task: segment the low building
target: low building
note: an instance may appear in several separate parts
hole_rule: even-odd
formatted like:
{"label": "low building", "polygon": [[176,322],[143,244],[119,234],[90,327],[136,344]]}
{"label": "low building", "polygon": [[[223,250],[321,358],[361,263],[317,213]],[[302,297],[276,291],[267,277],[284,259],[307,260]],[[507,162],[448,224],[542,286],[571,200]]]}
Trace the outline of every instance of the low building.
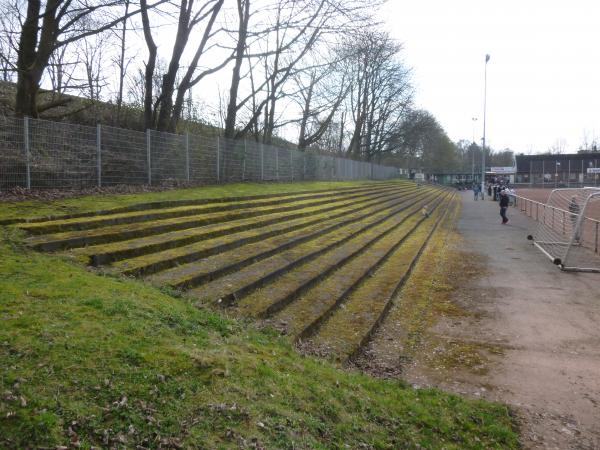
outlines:
{"label": "low building", "polygon": [[428,180],[440,184],[451,186],[471,186],[474,182],[479,183],[481,178],[481,174],[477,173],[473,177],[471,173],[452,172],[446,173],[432,173],[427,176]]}
{"label": "low building", "polygon": [[532,187],[546,187],[550,188],[569,187],[600,186],[600,152],[592,153],[562,154],[551,155],[547,154],[539,155],[516,155],[516,172],[515,185],[528,185]]}

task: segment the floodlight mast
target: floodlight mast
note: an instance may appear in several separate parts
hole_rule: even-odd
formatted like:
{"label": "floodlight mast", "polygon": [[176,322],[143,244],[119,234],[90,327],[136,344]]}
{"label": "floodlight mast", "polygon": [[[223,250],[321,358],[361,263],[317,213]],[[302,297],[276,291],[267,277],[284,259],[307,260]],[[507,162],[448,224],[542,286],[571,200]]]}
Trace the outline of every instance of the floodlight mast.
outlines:
{"label": "floodlight mast", "polygon": [[472,175],[471,181],[473,186],[475,186],[475,179],[474,175],[475,171],[475,160],[474,155],[476,146],[475,133],[475,123],[478,119],[475,117],[472,118],[473,126],[473,135],[471,151],[472,155],[472,171],[471,175]]}
{"label": "floodlight mast", "polygon": [[485,190],[485,159],[486,137],[486,117],[487,83],[487,64],[490,59],[490,55],[486,54],[485,58],[484,79],[484,102],[483,127],[482,150],[482,167],[481,192],[483,193]]}

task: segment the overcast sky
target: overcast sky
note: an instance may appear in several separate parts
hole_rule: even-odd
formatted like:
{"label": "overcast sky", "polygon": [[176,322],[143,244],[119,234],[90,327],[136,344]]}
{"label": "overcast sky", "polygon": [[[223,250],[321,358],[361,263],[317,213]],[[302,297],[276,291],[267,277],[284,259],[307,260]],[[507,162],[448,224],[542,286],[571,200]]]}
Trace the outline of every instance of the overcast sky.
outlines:
{"label": "overcast sky", "polygon": [[576,151],[587,135],[588,141],[600,137],[600,0],[594,0],[505,0],[501,1],[475,0],[389,0],[383,9],[383,19],[392,35],[404,45],[405,64],[412,66],[417,105],[433,113],[452,140],[473,139],[473,117],[477,117],[475,139],[480,141],[483,131],[484,64],[486,52],[491,56],[487,69],[487,110],[486,143],[494,149],[509,148],[517,152],[540,153],[562,141],[566,151]]}

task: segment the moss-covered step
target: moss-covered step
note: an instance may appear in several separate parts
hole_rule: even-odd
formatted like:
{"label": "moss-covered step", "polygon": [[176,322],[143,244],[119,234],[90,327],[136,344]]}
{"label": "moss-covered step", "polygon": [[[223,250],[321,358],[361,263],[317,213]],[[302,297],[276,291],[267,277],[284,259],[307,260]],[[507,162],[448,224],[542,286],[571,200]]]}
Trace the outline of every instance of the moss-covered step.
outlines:
{"label": "moss-covered step", "polygon": [[369,217],[359,223],[352,224],[309,242],[290,249],[248,266],[222,279],[217,279],[202,286],[189,291],[190,294],[198,298],[203,302],[216,302],[222,305],[231,305],[244,296],[277,278],[284,273],[306,262],[313,260],[319,256],[343,244],[354,237],[365,233],[372,228],[379,226],[378,230],[385,227],[393,226],[395,220],[399,220],[401,213],[413,205],[405,205],[394,210],[389,213]]}
{"label": "moss-covered step", "polygon": [[[293,247],[315,239],[328,233],[345,231],[339,229],[354,223],[370,220],[370,216],[390,214],[393,208],[410,201],[410,197],[400,199],[393,199],[376,206],[371,206],[365,211],[357,211],[338,215],[308,226],[246,244],[239,248],[231,236],[227,236],[209,240],[181,248],[161,252],[146,256],[118,262],[112,266],[128,275],[151,274],[159,271],[163,271],[149,278],[155,284],[166,284],[179,289],[187,289],[215,279]],[[222,247],[232,246],[231,250]],[[171,269],[177,263],[181,264]]]}
{"label": "moss-covered step", "polygon": [[[345,292],[353,285],[359,282],[386,253],[388,248],[394,245],[410,232],[413,224],[418,222],[419,213],[425,204],[431,204],[435,197],[431,196],[420,200],[411,207],[403,212],[392,225],[386,224],[374,228],[347,242],[343,245],[312,260],[279,277],[278,279],[238,301],[237,310],[240,315],[247,316],[267,317],[281,310],[298,298],[309,291],[335,272],[335,281],[330,283],[341,292]],[[307,298],[312,298],[310,294],[306,294]],[[326,295],[332,294],[326,290]],[[319,291],[318,287],[314,290]]]}
{"label": "moss-covered step", "polygon": [[[251,208],[235,211],[222,212],[166,219],[130,224],[108,226],[90,230],[60,232],[39,236],[33,236],[26,239],[26,244],[37,250],[44,251],[52,251],[127,240],[172,231],[188,229],[207,225],[279,213],[285,213],[281,217],[299,209],[300,215],[304,214],[303,210],[307,208],[339,202],[340,200],[335,197],[317,201],[307,200],[293,203],[278,207]],[[373,194],[362,193],[349,199],[345,197],[342,201],[350,201]],[[403,188],[393,188],[389,190],[379,191],[383,194],[390,192],[402,192]]]}
{"label": "moss-covered step", "polygon": [[[277,328],[297,339],[307,336],[319,327],[326,320],[329,315],[342,305],[348,296],[364,282],[378,266],[384,262],[394,250],[402,245],[419,227],[425,219],[421,214],[414,214],[391,234],[380,240],[369,250],[345,266],[334,272],[318,284],[314,284],[308,289],[301,291],[297,298],[284,309],[276,313],[267,321]],[[437,207],[439,203],[439,200],[429,204],[431,208]]]}
{"label": "moss-covered step", "polygon": [[[148,275],[180,265],[244,246],[243,253],[238,254],[234,253],[230,261],[238,263],[240,258],[264,259],[264,251],[277,252],[277,248],[270,245],[290,247],[305,240],[309,240],[334,229],[363,219],[367,216],[385,208],[390,208],[419,194],[386,198],[363,204],[307,216],[296,219],[286,220],[262,227],[257,226],[243,231],[221,233],[222,229],[210,231],[214,225],[187,231],[196,233],[213,234],[213,236],[205,239],[193,239],[197,242],[113,262],[112,267],[123,274],[137,276]],[[177,283],[177,286],[191,287],[191,283]],[[258,242],[262,244],[251,247],[246,246]]]}
{"label": "moss-covered step", "polygon": [[[115,214],[155,209],[197,205],[226,203],[253,200],[282,197],[291,195],[312,194],[335,191],[343,192],[363,188],[369,188],[374,186],[410,184],[414,185],[414,183],[404,180],[395,180],[393,181],[380,181],[368,183],[362,183],[358,186],[341,187],[333,189],[321,189],[294,191],[285,191],[273,193],[254,195],[196,198],[191,198],[175,200],[165,200],[130,204],[130,205],[106,209],[74,213],[57,214],[33,217],[19,217],[0,220],[0,226],[15,224],[33,223],[89,217]],[[183,191],[181,196],[190,195],[187,191]]]}
{"label": "moss-covered step", "polygon": [[[456,227],[461,211],[460,198],[456,195],[453,200],[454,205],[438,226],[413,269],[409,278],[393,297],[383,318],[367,340],[349,359],[359,367],[380,367],[384,370],[388,369],[393,373],[393,368],[398,368],[400,360],[414,358],[423,347],[426,339],[424,331],[434,325],[441,315],[452,315],[465,313],[460,308],[449,300],[453,286],[457,286],[467,276],[473,272],[469,270],[464,274],[460,273],[468,266],[463,262],[455,264],[458,241],[456,231]],[[463,358],[455,359],[458,354],[452,352],[438,356],[441,362],[460,363]],[[480,358],[467,358],[472,365],[479,366]],[[452,345],[453,350],[464,350],[462,344]],[[472,357],[473,346],[467,343],[467,351]]]}
{"label": "moss-covered step", "polygon": [[[96,266],[103,265],[130,258],[134,258],[166,250],[185,246],[221,235],[229,235],[233,239],[236,234],[235,229],[240,227],[246,227],[241,233],[252,233],[259,235],[264,221],[252,218],[229,222],[225,228],[219,224],[170,232],[122,241],[85,247],[72,250],[72,254],[90,264]],[[296,226],[306,226],[316,220],[342,215],[353,208],[362,209],[386,201],[390,198],[397,198],[399,194],[395,192],[382,194],[378,193],[364,198],[333,203],[303,210],[304,215],[297,219],[291,219],[288,213],[280,213],[280,217],[288,219],[270,226],[266,226],[265,237],[285,232],[288,227],[292,229]],[[409,195],[414,191],[407,190],[402,196]],[[270,219],[277,217],[276,215],[269,215]]]}
{"label": "moss-covered step", "polygon": [[308,341],[304,342],[306,348],[323,356],[328,355],[342,361],[347,359],[361,348],[384,317],[394,296],[409,277],[412,270],[432,234],[452,203],[452,202],[437,209],[415,232],[411,234],[401,246],[395,249],[382,265],[373,273],[371,277],[350,294],[343,303],[343,307],[337,307],[321,321],[321,326],[305,331],[301,335],[305,340],[308,336]]}
{"label": "moss-covered step", "polygon": [[398,188],[400,186],[388,185],[368,188],[359,188],[352,191],[333,191],[316,194],[292,195],[272,199],[246,200],[228,203],[207,204],[194,206],[185,206],[129,212],[98,216],[47,221],[36,223],[20,224],[19,228],[31,234],[38,235],[62,232],[73,230],[88,230],[113,225],[137,223],[139,222],[197,215],[223,211],[239,210],[294,203],[302,201],[314,201],[320,199],[347,198],[375,191]]}

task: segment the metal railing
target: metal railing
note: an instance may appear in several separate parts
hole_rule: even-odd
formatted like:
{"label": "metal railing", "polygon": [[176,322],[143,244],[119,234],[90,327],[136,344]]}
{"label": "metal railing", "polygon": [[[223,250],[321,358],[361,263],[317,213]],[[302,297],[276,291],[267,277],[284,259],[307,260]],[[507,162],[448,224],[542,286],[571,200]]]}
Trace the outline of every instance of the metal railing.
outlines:
{"label": "metal railing", "polygon": [[[559,208],[537,201],[533,200],[517,195],[510,195],[514,199],[513,206],[538,222],[542,219],[550,227],[555,228],[555,223],[564,228],[561,232],[566,233],[566,228],[567,219],[572,213],[564,209]],[[593,249],[597,255],[600,250],[600,221],[589,217],[584,217],[583,220],[589,224],[593,230],[593,235],[592,242],[587,242],[588,246]],[[546,215],[547,208],[552,214]]]}
{"label": "metal railing", "polygon": [[187,133],[175,134],[150,130],[143,132],[101,125],[95,127],[27,118],[0,117],[0,190],[14,187],[33,188],[82,188],[107,186],[121,184],[136,185],[140,184],[157,185],[172,182],[207,184],[246,181],[285,181],[387,179],[399,176],[399,168],[292,149],[263,144],[247,140],[233,140]]}

